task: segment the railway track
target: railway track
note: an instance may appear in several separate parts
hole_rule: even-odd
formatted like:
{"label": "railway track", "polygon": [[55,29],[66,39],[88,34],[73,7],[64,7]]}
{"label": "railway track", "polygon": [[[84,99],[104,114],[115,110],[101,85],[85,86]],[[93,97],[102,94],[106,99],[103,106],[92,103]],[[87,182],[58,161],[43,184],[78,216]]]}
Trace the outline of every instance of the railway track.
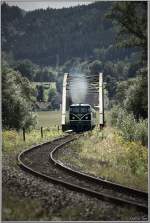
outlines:
{"label": "railway track", "polygon": [[62,148],[72,141],[77,139],[80,136],[78,135],[71,134],[46,143],[38,145],[22,152],[17,157],[18,161],[18,165],[25,170],[45,180],[55,183],[60,184],[72,190],[85,193],[89,195],[106,201],[113,202],[120,205],[125,205],[134,207],[138,209],[147,213],[148,211],[148,194],[142,191],[137,190],[107,181],[79,172],[68,167],[55,158],[55,154],[58,150]]}

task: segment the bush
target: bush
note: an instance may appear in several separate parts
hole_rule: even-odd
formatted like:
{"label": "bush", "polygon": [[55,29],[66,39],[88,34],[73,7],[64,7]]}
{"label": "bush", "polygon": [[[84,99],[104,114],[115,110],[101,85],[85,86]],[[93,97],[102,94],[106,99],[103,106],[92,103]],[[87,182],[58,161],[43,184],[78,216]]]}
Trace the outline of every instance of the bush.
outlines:
{"label": "bush", "polygon": [[124,139],[130,141],[138,141],[142,143],[142,145],[148,145],[148,121],[149,120],[145,119],[146,120],[140,119],[137,121],[134,117],[133,113],[129,113],[124,109],[118,106],[114,106],[112,110],[111,111],[111,124],[121,130],[120,134],[121,134]]}
{"label": "bush", "polygon": [[139,119],[139,120],[136,124],[135,136],[135,140],[140,141],[141,141],[142,145],[144,145],[148,146],[148,121],[147,119],[143,120],[144,119]]}
{"label": "bush", "polygon": [[147,175],[147,170],[148,172],[147,166],[148,162],[147,157],[148,157],[148,153],[147,149],[144,148],[146,147],[141,146],[141,144],[134,142],[123,142],[122,145],[126,151],[126,160],[128,164],[125,164],[130,166],[132,173],[138,176],[143,175],[141,176]]}
{"label": "bush", "polygon": [[112,110],[111,108],[110,117],[111,117],[110,121],[112,126],[116,126],[118,117],[118,112],[119,106],[113,106]]}
{"label": "bush", "polygon": [[123,138],[129,141],[134,141],[135,137],[136,123],[135,119],[133,115],[134,114],[130,114],[126,115],[125,112],[123,117],[122,120],[117,120],[118,122],[116,123],[120,123],[118,125],[118,127],[121,129]]}

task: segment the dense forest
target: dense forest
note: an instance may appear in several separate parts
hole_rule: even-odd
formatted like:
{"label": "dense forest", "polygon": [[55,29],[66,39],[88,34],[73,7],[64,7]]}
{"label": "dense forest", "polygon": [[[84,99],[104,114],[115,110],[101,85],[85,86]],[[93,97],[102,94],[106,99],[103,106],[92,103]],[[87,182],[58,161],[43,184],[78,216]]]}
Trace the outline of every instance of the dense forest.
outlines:
{"label": "dense forest", "polygon": [[[119,29],[119,25],[114,24],[112,19],[107,16],[111,10],[113,4],[110,2],[97,2],[86,6],[79,6],[71,8],[64,8],[59,10],[47,8],[46,10],[42,9],[29,12],[26,12],[14,6],[10,8],[6,3],[2,4],[2,47],[3,57],[14,69],[19,71],[22,75],[27,77],[31,81],[57,81],[58,91],[61,89],[62,76],[64,72],[70,72],[73,67],[78,67],[85,72],[85,68],[93,73],[95,69],[99,71],[103,71],[105,75],[104,77],[108,85],[109,96],[112,97],[115,92],[115,88],[116,80],[125,80],[129,77],[134,77],[136,72],[140,65],[138,63],[140,51],[137,47],[128,47],[118,48],[116,44],[117,30]],[[94,69],[87,69],[93,65]]]}
{"label": "dense forest", "polygon": [[[109,109],[112,108],[115,124],[117,116],[115,112],[118,111],[127,116],[132,114],[137,121],[141,118],[147,119],[147,16],[147,2],[96,2],[88,5],[59,9],[40,9],[27,12],[15,6],[11,7],[4,2],[1,7],[2,11],[2,73],[4,81],[3,88],[3,109],[9,107],[10,100],[6,100],[8,95],[12,98],[11,91],[16,87],[11,84],[12,89],[8,93],[7,84],[17,81],[20,89],[24,88],[24,81],[29,88],[30,82],[51,82],[56,83],[56,88],[51,89],[48,93],[48,97],[49,108],[53,109],[58,108],[61,101],[62,81],[64,72],[71,72],[75,67],[83,73],[92,75],[101,71],[104,73],[104,79],[109,100]],[[29,110],[31,111],[36,100],[35,88],[28,92],[33,94],[23,96],[22,90],[12,99],[16,101],[17,108],[23,118],[25,115],[20,107],[21,103],[19,99],[20,95],[26,100],[26,104],[30,103]],[[7,111],[3,120],[4,126],[13,127],[15,125],[7,123]],[[42,83],[39,88],[41,93],[40,100],[44,100]],[[24,126],[23,120],[21,125]],[[124,109],[127,113],[123,113]],[[28,120],[32,119],[31,116]]]}
{"label": "dense forest", "polygon": [[110,9],[113,3],[98,2],[85,6],[79,6],[71,8],[57,9],[41,9],[29,12],[25,12],[16,7],[10,7],[6,4],[2,4],[2,49],[6,52],[12,52],[15,59],[29,59],[34,63],[40,65],[54,66],[60,64],[62,65],[73,57],[78,57],[84,59],[89,59],[93,60],[96,56],[101,55],[101,59],[114,61],[115,60],[124,58],[129,56],[132,51],[129,49],[124,49],[116,50],[114,46],[117,27],[112,25],[112,21],[106,18],[105,15]]}

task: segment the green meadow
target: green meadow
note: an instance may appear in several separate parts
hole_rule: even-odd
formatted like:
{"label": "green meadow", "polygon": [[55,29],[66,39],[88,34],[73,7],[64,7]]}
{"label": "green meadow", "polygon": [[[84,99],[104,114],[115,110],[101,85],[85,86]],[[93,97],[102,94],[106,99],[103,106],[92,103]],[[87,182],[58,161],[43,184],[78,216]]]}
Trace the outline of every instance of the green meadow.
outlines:
{"label": "green meadow", "polygon": [[60,127],[61,123],[61,111],[39,111],[41,112],[37,112],[37,118],[38,124],[37,122],[37,127],[42,127],[40,126],[46,127],[53,128],[59,125]]}
{"label": "green meadow", "polygon": [[[60,128],[61,120],[61,113],[58,111],[46,111],[42,112],[37,112],[37,124],[35,128],[30,130],[31,131],[26,131],[25,137],[26,139],[24,142],[23,138],[23,134],[22,130],[18,131],[14,130],[3,130],[2,135],[3,147],[3,151],[6,152],[20,151],[21,150],[29,147],[30,146],[35,145],[42,142],[49,140],[51,140],[63,134],[61,130],[58,129],[58,125]],[[43,127],[43,139],[41,136],[41,127]]]}

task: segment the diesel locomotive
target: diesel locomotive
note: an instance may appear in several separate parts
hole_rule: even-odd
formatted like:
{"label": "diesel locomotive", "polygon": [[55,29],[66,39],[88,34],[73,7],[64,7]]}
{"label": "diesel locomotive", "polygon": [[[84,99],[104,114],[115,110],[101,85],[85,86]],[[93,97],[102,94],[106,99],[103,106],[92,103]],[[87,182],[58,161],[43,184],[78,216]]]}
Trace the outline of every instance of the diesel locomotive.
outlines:
{"label": "diesel locomotive", "polygon": [[90,104],[71,104],[69,110],[69,128],[76,132],[90,130],[94,128],[96,124],[96,112],[92,107]]}

